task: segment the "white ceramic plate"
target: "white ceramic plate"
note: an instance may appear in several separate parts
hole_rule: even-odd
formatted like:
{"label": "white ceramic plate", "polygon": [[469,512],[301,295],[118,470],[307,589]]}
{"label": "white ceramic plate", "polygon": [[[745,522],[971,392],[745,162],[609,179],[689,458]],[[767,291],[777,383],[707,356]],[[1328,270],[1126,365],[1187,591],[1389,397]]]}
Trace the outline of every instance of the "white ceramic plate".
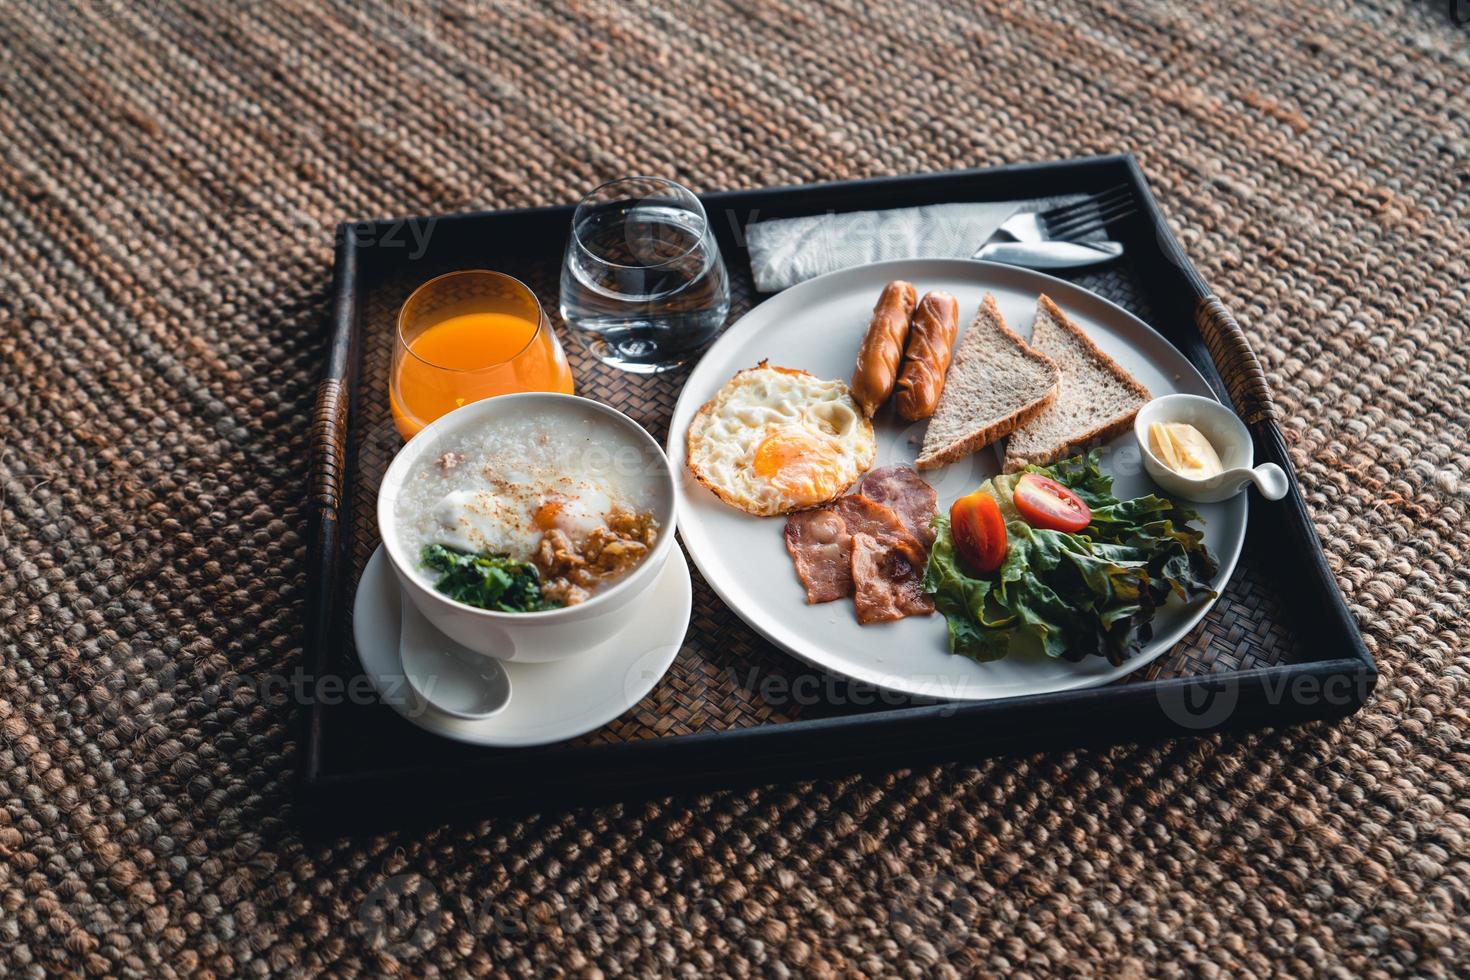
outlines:
{"label": "white ceramic plate", "polygon": [[[1209,603],[1183,604],[1174,599],[1155,616],[1153,640],[1132,660],[1116,668],[1100,658],[1077,664],[1026,654],[983,665],[948,653],[945,622],[939,614],[859,627],[850,600],[809,606],[783,543],[784,518],[755,518],[722,503],[690,476],[686,466],[686,433],[694,414],[734,373],[768,358],[772,365],[804,369],[824,378],[849,379],[875,301],[886,282],[906,278],[922,292],[941,288],[957,296],[965,329],[988,291],[994,294],[1008,324],[1025,338],[1030,336],[1037,296],[1045,291],[1107,352],[1156,396],[1176,392],[1214,396],[1201,376],[1178,350],[1140,320],[1103,298],[1058,279],[1015,267],[965,260],[901,260],[839,271],[802,283],[767,300],[730,327],[693,370],[673,413],[667,454],[676,473],[681,538],[697,566],[721,598],[751,626],[781,648],[825,670],[884,688],[932,698],[979,700],[1047,693],[1100,685],[1123,676],[1163,654],[1204,616]],[[1221,563],[1215,590],[1222,590],[1239,557],[1246,526],[1245,494],[1224,503],[1200,506],[1207,545]],[[924,475],[938,493],[940,510],[1000,470],[999,445]],[[1138,445],[1130,431],[1108,447],[1103,459],[1121,499],[1159,491],[1143,472]],[[876,465],[911,464],[918,452],[926,423],[905,423],[885,409],[877,420],[879,448]]]}
{"label": "white ceramic plate", "polygon": [[400,588],[380,544],[365,567],[355,598],[353,617],[354,641],[365,673],[383,701],[416,726],[454,740],[490,747],[525,747],[566,740],[604,726],[638,703],[663,677],[681,648],[691,615],[692,591],[689,568],[679,548],[674,549],[642,604],[645,608],[634,625],[578,657],[547,663],[503,663],[512,685],[511,701],[503,711],[489,718],[476,720],[457,719],[422,702],[405,681],[398,652]]}

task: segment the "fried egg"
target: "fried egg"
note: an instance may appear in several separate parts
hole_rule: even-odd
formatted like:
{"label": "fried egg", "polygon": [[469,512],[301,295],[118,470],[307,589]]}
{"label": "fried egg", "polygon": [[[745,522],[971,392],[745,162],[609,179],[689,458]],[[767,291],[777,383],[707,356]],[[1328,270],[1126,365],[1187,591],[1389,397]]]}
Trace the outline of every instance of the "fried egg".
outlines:
{"label": "fried egg", "polygon": [[695,478],[725,502],[757,516],[771,516],[815,506],[837,498],[871,466],[877,450],[873,427],[858,409],[844,381],[820,379],[804,371],[762,364],[738,373],[698,412],[688,432],[688,465]]}

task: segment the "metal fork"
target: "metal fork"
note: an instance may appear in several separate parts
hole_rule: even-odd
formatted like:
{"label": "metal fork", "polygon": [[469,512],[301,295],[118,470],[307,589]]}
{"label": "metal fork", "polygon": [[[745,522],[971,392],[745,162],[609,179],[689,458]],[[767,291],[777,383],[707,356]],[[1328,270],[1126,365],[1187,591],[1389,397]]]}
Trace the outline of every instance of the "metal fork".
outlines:
{"label": "metal fork", "polygon": [[1132,215],[1137,209],[1131,187],[1120,185],[1083,200],[1055,207],[1042,212],[1022,212],[1010,217],[972,257],[1036,268],[1069,268],[1100,263],[1121,255],[1124,246],[1116,242],[1082,242],[1077,240],[1106,229],[1108,224]]}
{"label": "metal fork", "polygon": [[[1131,187],[1119,185],[1088,199],[1036,213],[1017,215],[1001,226],[1004,231],[1014,219],[1034,219],[1042,238],[1030,240],[1078,240],[1105,229],[1108,224],[1133,214],[1137,209]],[[1029,240],[1019,235],[1015,235],[1017,241]]]}

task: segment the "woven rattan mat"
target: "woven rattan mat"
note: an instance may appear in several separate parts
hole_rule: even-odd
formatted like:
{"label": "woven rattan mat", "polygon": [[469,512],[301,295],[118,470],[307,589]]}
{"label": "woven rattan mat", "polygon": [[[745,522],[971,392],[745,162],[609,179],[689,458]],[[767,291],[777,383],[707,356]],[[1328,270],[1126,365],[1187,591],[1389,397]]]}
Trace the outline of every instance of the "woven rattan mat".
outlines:
{"label": "woven rattan mat", "polygon": [[[710,731],[724,731],[832,714],[848,714],[907,703],[869,690],[853,695],[765,640],[726,607],[696,572],[692,624],[677,659],[653,691],[618,719],[576,740],[577,744],[623,742]],[[354,435],[353,512],[369,518],[352,521],[348,540],[350,585],[335,635],[342,638],[330,667],[348,678],[361,672],[352,640],[351,605],[357,580],[380,541],[374,514],[379,484],[401,443],[386,398],[398,312],[411,292],[426,280],[467,263],[459,248],[442,260],[426,248],[424,257],[408,262],[385,261],[389,269],[361,273],[359,391]],[[1300,624],[1277,598],[1269,542],[1249,539],[1239,566],[1203,621],[1165,656],[1136,671],[1129,680],[1183,676],[1307,660],[1296,629]],[[688,368],[649,377],[632,376],[601,363],[562,328],[559,316],[551,309],[581,393],[628,412],[663,443]],[[389,716],[367,734],[353,727],[326,733],[324,754],[329,769],[414,765],[427,740]],[[518,277],[554,307],[562,255],[525,256],[523,247],[486,243],[472,261]],[[1151,318],[1136,269],[1125,260],[1100,270],[1081,270],[1071,278],[1147,320]],[[731,261],[732,318],[742,315],[758,299],[742,254]],[[788,692],[833,690],[831,698],[792,697]]]}
{"label": "woven rattan mat", "polygon": [[[1470,146],[1470,37],[1444,3],[980,3],[967,10],[839,3],[208,4],[86,0],[0,5],[0,405],[0,973],[455,973],[971,973],[1463,975],[1470,965],[1470,777],[1465,504]],[[1246,326],[1269,372],[1325,550],[1384,674],[1369,706],[1340,725],[996,761],[324,843],[302,841],[291,813],[297,705],[273,683],[301,663],[307,422],[323,348],[333,226],[340,218],[557,203],[612,175],[654,171],[712,190],[1123,151],[1135,151],[1192,258]]]}

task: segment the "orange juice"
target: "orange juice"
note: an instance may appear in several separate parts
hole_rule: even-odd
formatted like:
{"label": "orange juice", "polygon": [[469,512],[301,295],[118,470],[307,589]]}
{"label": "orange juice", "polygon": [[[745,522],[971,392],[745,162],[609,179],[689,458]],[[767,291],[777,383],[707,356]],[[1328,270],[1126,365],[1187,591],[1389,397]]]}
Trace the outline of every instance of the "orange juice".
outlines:
{"label": "orange juice", "polygon": [[395,375],[390,383],[390,396],[394,420],[401,435],[408,440],[431,421],[471,401],[519,391],[549,391],[573,394],[572,374],[550,325],[505,312],[472,312],[453,316],[427,327],[407,342],[407,350],[395,359]]}

